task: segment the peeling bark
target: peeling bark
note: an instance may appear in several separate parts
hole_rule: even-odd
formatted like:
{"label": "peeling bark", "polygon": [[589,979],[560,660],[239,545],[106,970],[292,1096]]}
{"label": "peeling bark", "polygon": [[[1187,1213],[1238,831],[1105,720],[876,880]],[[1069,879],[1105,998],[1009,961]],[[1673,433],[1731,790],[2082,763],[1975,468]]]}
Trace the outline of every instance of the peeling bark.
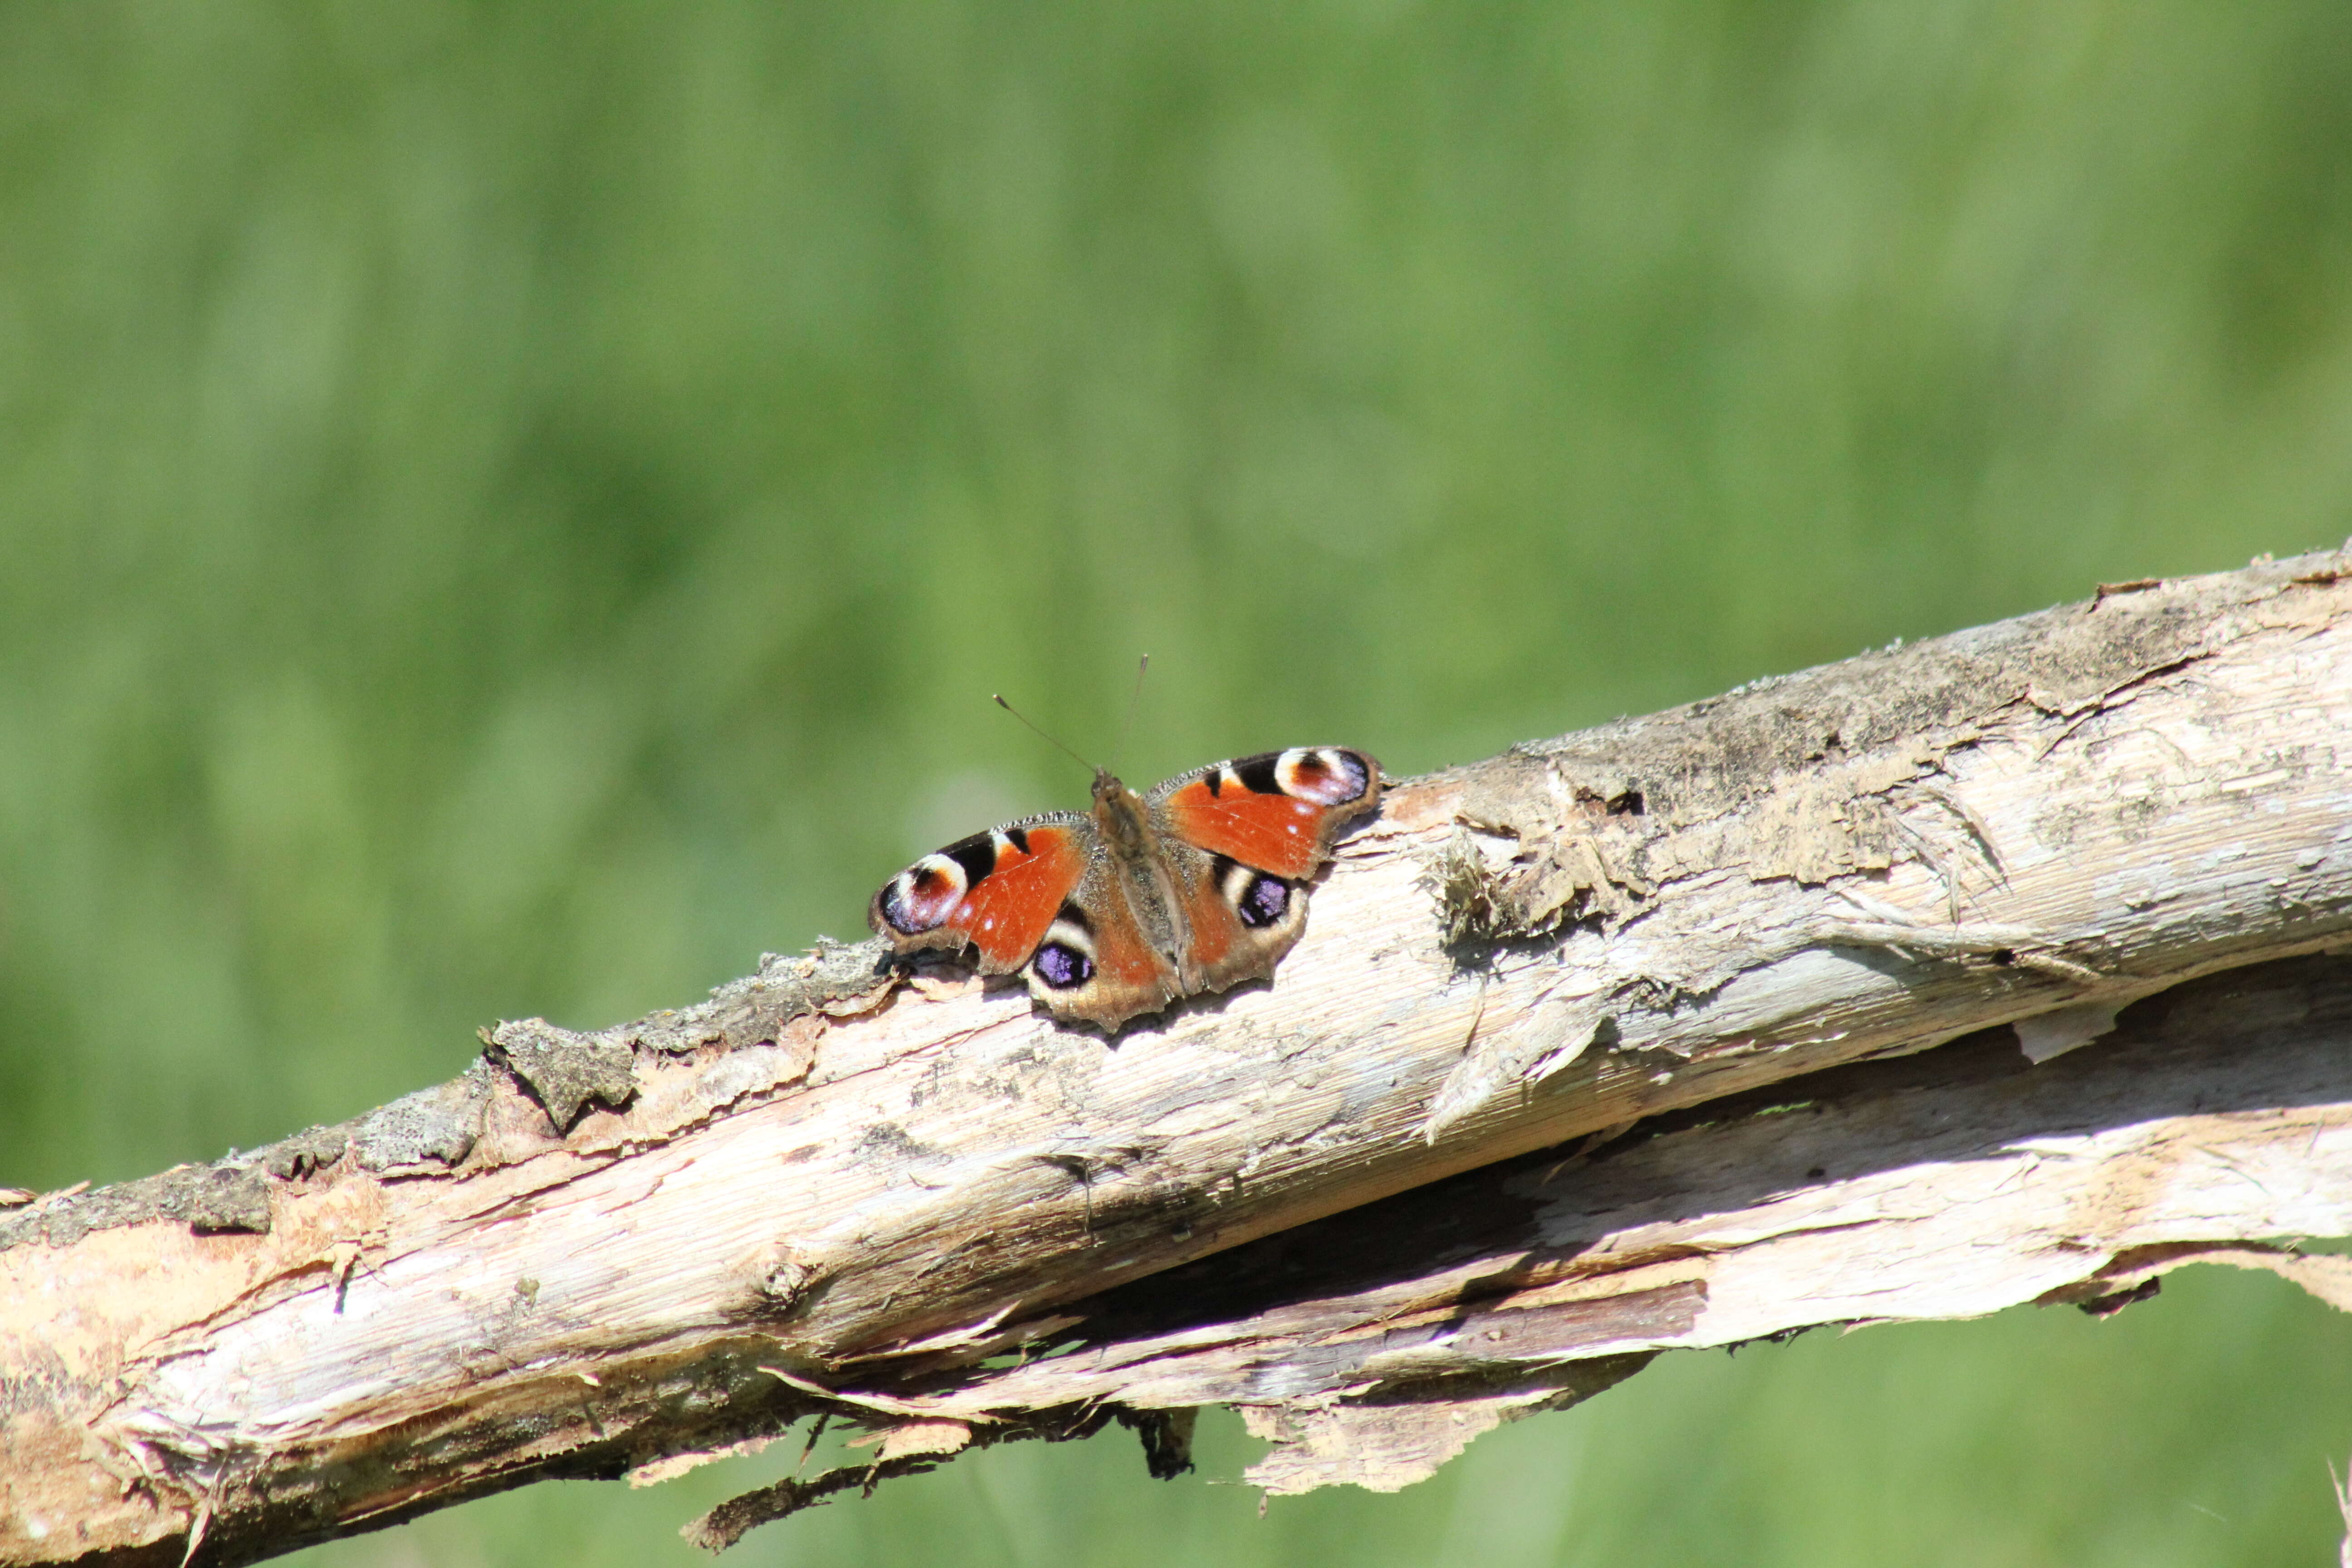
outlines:
{"label": "peeling bark", "polygon": [[2257,1265],[2337,1293],[2336,1266],[2260,1244],[2352,1231],[2352,981],[2329,951],[2352,945],[2352,589],[2329,554],[2131,591],[1779,679],[1397,785],[1380,817],[1346,841],[1276,984],[1194,1002],[1113,1040],[1054,1026],[1016,990],[944,965],[888,972],[873,944],[772,960],[700,1006],[592,1035],[508,1023],[468,1074],[358,1120],[207,1166],[0,1210],[0,1563],[107,1562],[248,1561],[545,1476],[666,1477],[823,1413],[883,1434],[856,1482],[819,1478],[704,1522],[704,1541],[980,1444],[1136,1424],[1159,1471],[1181,1466],[1176,1412],[1231,1402],[1277,1444],[1252,1478],[1271,1489],[1406,1484],[1496,1422],[1588,1396],[1662,1351],[1882,1318],[1965,1316],[2029,1299],[2109,1306],[2187,1259]]}

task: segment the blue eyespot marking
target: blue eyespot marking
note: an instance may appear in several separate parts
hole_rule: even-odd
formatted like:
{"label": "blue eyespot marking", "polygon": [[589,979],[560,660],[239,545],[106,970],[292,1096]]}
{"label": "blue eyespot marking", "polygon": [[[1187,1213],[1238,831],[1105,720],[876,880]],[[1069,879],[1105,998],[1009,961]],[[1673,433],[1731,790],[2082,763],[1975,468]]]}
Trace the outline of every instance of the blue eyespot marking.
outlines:
{"label": "blue eyespot marking", "polygon": [[1251,881],[1237,903],[1237,913],[1244,925],[1255,930],[1277,923],[1287,910],[1292,889],[1282,880],[1260,874]]}
{"label": "blue eyespot marking", "polygon": [[1082,985],[1094,975],[1095,967],[1091,960],[1073,947],[1057,942],[1049,942],[1038,949],[1032,962],[1034,972],[1048,988],[1067,989]]}

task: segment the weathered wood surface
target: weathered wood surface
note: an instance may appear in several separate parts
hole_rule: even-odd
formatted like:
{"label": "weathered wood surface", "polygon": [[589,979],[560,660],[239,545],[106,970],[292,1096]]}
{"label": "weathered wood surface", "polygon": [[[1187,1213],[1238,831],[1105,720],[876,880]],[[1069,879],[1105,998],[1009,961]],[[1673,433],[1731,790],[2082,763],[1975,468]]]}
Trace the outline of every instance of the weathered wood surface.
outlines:
{"label": "weathered wood surface", "polygon": [[1112,1401],[1145,1408],[1240,1405],[1279,1446],[1248,1478],[1276,1492],[1343,1481],[1386,1490],[1422,1478],[1495,1423],[1588,1394],[1662,1349],[1725,1346],[1817,1326],[1972,1317],[2030,1301],[2120,1307],[2162,1272],[2197,1261],[2269,1269],[2352,1311],[2352,1258],[2303,1255],[2265,1242],[2352,1235],[2352,959],[2331,954],[2228,971],[2135,1005],[2096,1046],[2036,1068],[2007,1027],[1979,1032],[1921,1055],[1853,1064],[1662,1118],[1591,1152],[1510,1161],[1271,1238],[1086,1304],[1087,1334],[1075,1352],[1009,1370],[955,1374],[910,1409],[931,1419]]}
{"label": "weathered wood surface", "polygon": [[[1765,1085],[2008,1024],[2042,1058],[2105,1033],[2120,1007],[2198,975],[2329,949],[2352,940],[2352,641],[2346,559],[2331,553],[2134,591],[1829,667],[1401,784],[1317,892],[1308,934],[1271,987],[1200,1002],[1108,1043],[1033,1015],[1023,994],[936,971],[906,984],[876,984],[870,947],[774,962],[700,1007],[593,1036],[511,1025],[472,1074],[354,1123],[207,1167],[0,1215],[0,1562],[174,1561],[198,1525],[210,1560],[246,1560],[547,1474],[658,1473],[830,1403],[891,1421],[944,1397],[1020,1422],[1023,1395],[950,1386],[989,1354],[1065,1333],[1125,1283],[1517,1155]],[[1638,1348],[1734,1332],[1721,1279],[1659,1257]],[[1341,1385],[1274,1379],[1244,1398],[1306,1454]],[[953,1440],[943,1405],[888,1458],[903,1466]],[[1165,1355],[1098,1399],[1146,1407]],[[1806,1322],[1857,1315],[1828,1274]]]}

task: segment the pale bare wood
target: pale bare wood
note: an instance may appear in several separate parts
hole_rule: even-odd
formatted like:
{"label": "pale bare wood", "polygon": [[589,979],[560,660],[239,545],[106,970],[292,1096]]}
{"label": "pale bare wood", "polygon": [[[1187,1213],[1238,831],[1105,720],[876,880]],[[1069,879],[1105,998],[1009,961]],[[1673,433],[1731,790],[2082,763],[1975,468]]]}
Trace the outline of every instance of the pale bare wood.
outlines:
{"label": "pale bare wood", "polygon": [[930,1419],[1113,1400],[1136,1407],[1242,1405],[1286,1443],[1249,1477],[1276,1492],[1341,1481],[1388,1490],[1420,1479],[1496,1422],[1589,1394],[1594,1368],[1622,1374],[1660,1349],[1721,1347],[1819,1326],[1974,1317],[2029,1301],[2118,1306],[2167,1270],[2203,1261],[2277,1273],[2342,1310],[2352,1310],[2352,1258],[2301,1255],[2278,1243],[2352,1235],[2352,958],[2330,955],[2254,966],[2194,982],[2132,1008],[2109,1037],[2045,1067],[2030,1064],[2009,1029],[1988,1030],[1919,1056],[1855,1064],[1697,1109],[1580,1156],[1512,1161],[1298,1230],[1092,1302],[1087,1352],[947,1381],[908,1412]]}
{"label": "pale bare wood", "polygon": [[[1109,1044],[1033,1016],[1024,996],[938,973],[897,988],[868,982],[858,949],[771,963],[705,1006],[588,1037],[509,1025],[476,1073],[358,1124],[202,1172],[47,1203],[0,1232],[0,1562],[174,1560],[199,1525],[211,1559],[244,1561],[547,1474],[665,1473],[824,1405],[911,1427],[892,1466],[934,1462],[951,1418],[1015,1431],[1038,1410],[969,1381],[988,1354],[1060,1333],[1126,1282],[1511,1157],[1775,1081],[2009,1024],[2043,1058],[2098,1037],[2126,1004],[2201,974],[2331,948],[2352,931],[2352,785],[2337,752],[2352,729],[2352,595],[2332,554],[2134,591],[1780,680],[1400,785],[1317,894],[1310,931],[1272,986],[1200,1003]],[[1723,1286],[1664,1261],[1631,1300],[1649,1326],[1572,1355],[1630,1354],[1747,1321],[1689,1302]],[[1339,1389],[1305,1382],[1297,1398],[1233,1395],[1308,1451]],[[1087,1399],[1167,1405],[1139,1380]],[[1825,1272],[1812,1322],[1847,1309]],[[1524,1405],[1562,1394],[1507,1388]]]}

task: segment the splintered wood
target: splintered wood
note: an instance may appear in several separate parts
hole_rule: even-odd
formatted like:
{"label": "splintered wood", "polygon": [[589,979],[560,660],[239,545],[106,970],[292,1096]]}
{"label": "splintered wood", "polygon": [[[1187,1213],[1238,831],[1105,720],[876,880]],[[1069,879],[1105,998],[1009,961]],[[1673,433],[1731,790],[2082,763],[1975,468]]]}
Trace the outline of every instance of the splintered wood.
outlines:
{"label": "splintered wood", "polygon": [[2352,592],[2331,554],[2133,591],[1835,665],[1398,784],[1380,818],[1342,843],[1305,938],[1270,985],[1195,1002],[1108,1040],[1035,1015],[1020,991],[943,968],[891,975],[870,945],[774,960],[703,1005],[591,1035],[509,1023],[467,1076],[338,1127],[199,1169],[0,1208],[0,1563],[174,1561],[201,1518],[207,1557],[247,1561],[543,1476],[669,1476],[823,1415],[879,1435],[855,1467],[740,1500],[698,1536],[720,1545],[757,1522],[992,1443],[1132,1426],[1159,1474],[1181,1468],[1189,1409],[1234,1404],[1275,1447],[1251,1478],[1270,1490],[1406,1485],[1496,1423],[1589,1396],[1662,1352],[1836,1323],[1973,1315],[2029,1300],[2112,1305],[2186,1260],[2266,1268],[2341,1302],[2333,1266],[2267,1244],[2352,1232],[2352,973],[2330,952],[2352,942]]}

